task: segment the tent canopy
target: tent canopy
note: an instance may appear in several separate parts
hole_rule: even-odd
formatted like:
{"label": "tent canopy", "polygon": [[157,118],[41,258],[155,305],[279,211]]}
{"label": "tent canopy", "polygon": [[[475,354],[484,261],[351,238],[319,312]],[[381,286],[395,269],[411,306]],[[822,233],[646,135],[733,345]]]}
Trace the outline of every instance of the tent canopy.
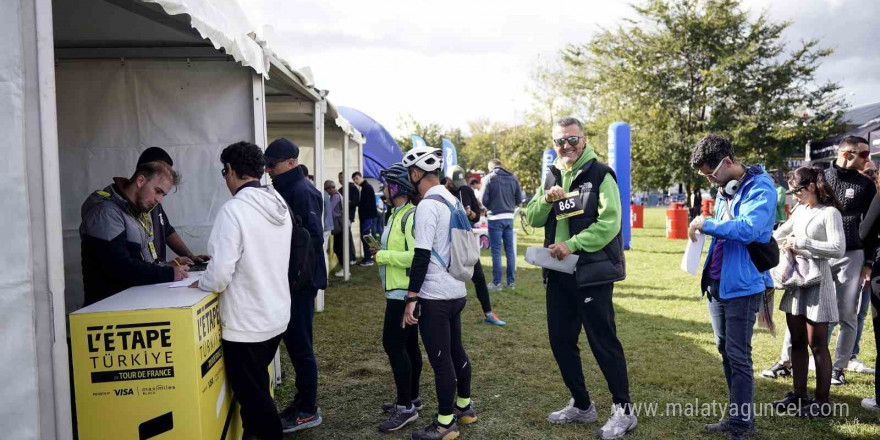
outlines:
{"label": "tent canopy", "polygon": [[363,173],[365,177],[370,177],[381,180],[380,171],[385,169],[392,164],[402,160],[403,156],[400,148],[388,131],[379,123],[359,110],[347,107],[338,107],[339,114],[349,121],[354,128],[364,136],[365,140],[363,147]]}

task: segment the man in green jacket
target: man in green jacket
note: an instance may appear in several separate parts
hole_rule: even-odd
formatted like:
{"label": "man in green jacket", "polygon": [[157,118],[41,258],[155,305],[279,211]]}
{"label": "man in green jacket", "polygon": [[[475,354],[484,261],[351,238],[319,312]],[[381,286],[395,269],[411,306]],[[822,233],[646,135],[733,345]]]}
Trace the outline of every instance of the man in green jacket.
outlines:
{"label": "man in green jacket", "polygon": [[526,214],[528,220],[533,226],[545,228],[545,244],[552,256],[561,260],[574,253],[578,256],[577,269],[573,274],[544,269],[550,346],[572,398],[565,408],[549,414],[547,418],[552,423],[592,423],[598,421],[597,412],[585,384],[578,343],[581,327],[585,329],[590,347],[606,379],[613,401],[611,416],[598,433],[599,438],[620,438],[637,425],[637,418],[632,414],[626,361],[621,344],[617,336],[612,299],[614,282],[626,278],[621,234],[621,202],[615,174],[607,165],[600,163],[594,150],[586,144],[582,123],[573,117],[558,120],[553,129],[554,148],[558,156],[541,188],[529,203]]}

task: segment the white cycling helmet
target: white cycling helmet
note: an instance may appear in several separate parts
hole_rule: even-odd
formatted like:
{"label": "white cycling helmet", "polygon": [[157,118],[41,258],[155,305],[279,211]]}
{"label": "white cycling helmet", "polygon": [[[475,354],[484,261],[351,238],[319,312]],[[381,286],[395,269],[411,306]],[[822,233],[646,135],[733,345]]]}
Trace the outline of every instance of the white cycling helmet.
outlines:
{"label": "white cycling helmet", "polygon": [[403,166],[407,168],[414,166],[425,171],[431,172],[442,168],[442,153],[440,149],[426,146],[414,148],[405,154],[402,160]]}

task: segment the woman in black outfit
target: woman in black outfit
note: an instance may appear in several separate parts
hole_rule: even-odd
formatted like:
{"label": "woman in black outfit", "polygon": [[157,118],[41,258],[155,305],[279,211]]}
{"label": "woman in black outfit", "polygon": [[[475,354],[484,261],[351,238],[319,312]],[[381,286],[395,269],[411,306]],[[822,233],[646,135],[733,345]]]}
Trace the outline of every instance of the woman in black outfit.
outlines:
{"label": "woman in black outfit", "polygon": [[878,261],[877,248],[880,241],[880,192],[873,200],[867,214],[860,224],[860,237],[869,251],[868,255],[873,255],[871,287],[871,302],[873,309],[873,324],[877,356],[875,362],[875,381],[874,385],[875,393],[873,398],[866,398],[862,400],[862,406],[866,409],[880,412],[880,381],[877,376],[877,372],[880,368],[880,261]]}

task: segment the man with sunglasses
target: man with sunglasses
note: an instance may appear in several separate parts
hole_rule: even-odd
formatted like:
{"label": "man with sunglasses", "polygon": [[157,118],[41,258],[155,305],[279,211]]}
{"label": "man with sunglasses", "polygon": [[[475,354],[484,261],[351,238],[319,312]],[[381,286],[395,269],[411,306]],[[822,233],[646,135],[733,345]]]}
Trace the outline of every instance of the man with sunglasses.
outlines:
{"label": "man with sunglasses", "polygon": [[[291,306],[290,320],[283,337],[287,350],[296,374],[296,394],[293,401],[280,413],[284,434],[319,426],[323,421],[317,406],[318,369],[313,349],[313,337],[314,301],[318,290],[327,287],[327,272],[324,259],[319,257],[323,252],[323,200],[321,194],[307,179],[307,175],[298,163],[299,147],[287,138],[278,138],[271,143],[264,153],[265,170],[272,179],[273,186],[287,203],[294,219],[293,238],[297,240],[299,227],[308,229],[310,249],[305,249],[292,242],[289,267]],[[309,274],[298,273],[299,269],[310,270]],[[303,268],[303,260],[308,267]],[[306,282],[300,282],[301,276]]]}
{"label": "man with sunglasses", "polygon": [[562,118],[553,126],[553,138],[557,159],[551,167],[544,184],[528,204],[526,216],[531,225],[545,228],[544,245],[553,257],[563,259],[572,254],[578,255],[577,270],[572,274],[544,269],[548,328],[550,345],[564,382],[572,396],[566,407],[547,416],[548,422],[556,424],[579,423],[595,423],[598,419],[595,405],[586,387],[578,342],[582,327],[586,332],[588,342],[606,380],[613,402],[610,418],[598,432],[600,438],[620,438],[636,427],[637,419],[632,412],[626,361],[623,349],[617,335],[612,298],[614,282],[625,279],[625,269],[621,230],[622,217],[620,195],[613,169],[599,162],[595,151],[586,144],[582,123],[574,118]]}
{"label": "man with sunglasses", "polygon": [[758,272],[747,246],[757,243],[770,243],[775,222],[776,192],[771,179],[760,165],[746,166],[735,160],[733,145],[726,138],[711,134],[702,138],[692,150],[691,165],[712,184],[719,186],[714,218],[698,217],[692,221],[689,230],[690,239],[696,242],[696,233],[702,233],[712,238],[701,278],[701,291],[708,294],[708,307],[717,349],[721,355],[730,404],[728,415],[719,422],[704,426],[710,432],[727,432],[731,440],[747,439],[754,428],[754,385],[751,343],[756,316],[766,289],[774,287],[768,271]]}

